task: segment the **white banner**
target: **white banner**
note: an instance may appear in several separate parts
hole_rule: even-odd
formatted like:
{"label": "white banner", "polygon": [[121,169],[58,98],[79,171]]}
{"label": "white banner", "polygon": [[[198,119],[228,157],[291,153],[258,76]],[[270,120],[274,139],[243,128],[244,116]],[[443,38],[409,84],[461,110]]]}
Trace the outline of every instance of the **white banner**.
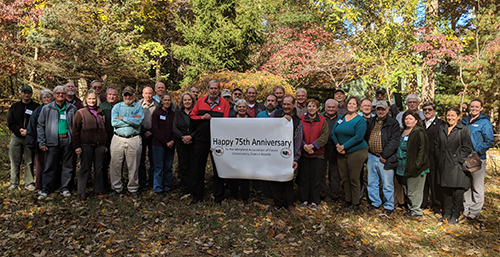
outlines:
{"label": "white banner", "polygon": [[211,118],[211,144],[215,163],[217,168],[218,174],[221,178],[250,179],[273,181],[290,181],[293,177],[293,171],[292,167],[294,154],[293,139],[293,122],[289,122],[283,118]]}

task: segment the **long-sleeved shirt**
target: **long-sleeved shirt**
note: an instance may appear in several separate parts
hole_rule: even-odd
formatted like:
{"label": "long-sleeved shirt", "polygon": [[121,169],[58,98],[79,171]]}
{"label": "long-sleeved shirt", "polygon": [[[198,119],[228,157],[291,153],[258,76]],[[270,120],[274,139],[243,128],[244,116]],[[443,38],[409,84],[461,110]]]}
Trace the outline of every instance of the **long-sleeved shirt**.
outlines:
{"label": "long-sleeved shirt", "polygon": [[18,137],[22,137],[21,134],[20,129],[27,129],[30,118],[34,110],[40,105],[32,101],[29,102],[31,103],[25,104],[21,101],[12,105],[9,110],[8,115],[7,121],[9,129]]}
{"label": "long-sleeved shirt", "polygon": [[[144,117],[144,111],[141,105],[134,102],[129,106],[126,105],[125,102],[120,102],[115,105],[112,110],[112,114],[111,123],[114,129],[114,133],[126,137],[133,135],[138,135],[140,132],[140,127],[142,120]],[[123,120],[119,120],[118,117],[123,117]]]}
{"label": "long-sleeved shirt", "polygon": [[366,131],[366,122],[364,118],[357,115],[349,121],[345,121],[345,114],[341,119],[339,118],[336,123],[331,133],[332,139],[335,145],[338,143],[341,145],[343,145],[346,153],[350,153],[364,148],[368,146],[364,138]]}

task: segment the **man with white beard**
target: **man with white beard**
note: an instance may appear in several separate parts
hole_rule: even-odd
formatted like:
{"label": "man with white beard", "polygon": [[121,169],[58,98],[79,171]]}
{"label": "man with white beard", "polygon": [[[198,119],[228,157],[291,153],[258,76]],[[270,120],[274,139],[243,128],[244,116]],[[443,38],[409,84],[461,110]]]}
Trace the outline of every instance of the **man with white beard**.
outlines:
{"label": "man with white beard", "polygon": [[66,94],[66,101],[74,105],[79,109],[84,108],[82,101],[77,97],[75,96],[76,88],[73,82],[71,81],[65,84]]}

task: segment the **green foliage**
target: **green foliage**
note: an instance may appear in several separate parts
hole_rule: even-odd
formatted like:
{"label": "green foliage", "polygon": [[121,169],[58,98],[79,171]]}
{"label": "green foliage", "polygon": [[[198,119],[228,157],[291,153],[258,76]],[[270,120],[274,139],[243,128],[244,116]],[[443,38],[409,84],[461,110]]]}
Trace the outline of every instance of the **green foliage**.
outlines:
{"label": "green foliage", "polygon": [[133,83],[150,80],[145,73],[156,63],[145,54],[146,49],[150,52],[155,49],[160,57],[164,54],[161,47],[150,41],[145,44],[140,42],[141,27],[135,25],[131,18],[139,7],[139,1],[135,0],[122,1],[119,3],[109,0],[91,2],[83,1],[56,0],[51,2],[51,6],[44,9],[44,14],[40,21],[40,27],[30,33],[29,42],[40,47],[41,52],[50,56],[49,58],[32,63],[39,73],[66,79],[74,79],[85,78],[92,79],[105,77],[114,82]]}
{"label": "green foliage", "polygon": [[257,2],[250,0],[226,0],[222,1],[212,0],[195,0],[191,2],[195,19],[194,21],[184,20],[177,18],[177,30],[181,32],[186,45],[172,44],[173,51],[176,56],[182,60],[187,61],[187,65],[184,68],[184,76],[183,85],[186,85],[201,73],[215,71],[222,69],[234,70],[242,72],[248,69],[250,65],[248,61],[248,57],[251,52],[251,46],[262,43],[262,10]]}

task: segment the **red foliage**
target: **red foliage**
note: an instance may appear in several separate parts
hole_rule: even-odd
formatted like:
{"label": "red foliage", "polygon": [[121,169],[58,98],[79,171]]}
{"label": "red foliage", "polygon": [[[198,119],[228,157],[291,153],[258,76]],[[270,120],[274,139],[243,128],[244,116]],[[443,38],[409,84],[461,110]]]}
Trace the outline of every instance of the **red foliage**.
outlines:
{"label": "red foliage", "polygon": [[442,61],[446,62],[446,57],[453,59],[459,59],[459,53],[463,50],[463,46],[457,38],[448,39],[444,33],[440,33],[433,27],[423,27],[418,29],[417,29],[415,33],[422,43],[412,46],[413,49],[418,53],[424,54],[423,61],[428,66],[433,66]]}
{"label": "red foliage", "polygon": [[269,56],[268,61],[260,67],[260,70],[264,70],[283,77],[288,80],[296,80],[308,75],[308,73],[315,64],[315,59],[319,50],[332,44],[333,34],[326,31],[320,26],[307,24],[300,28],[295,28],[283,27],[278,29],[274,32],[270,33],[268,41],[264,46],[263,52]]}

